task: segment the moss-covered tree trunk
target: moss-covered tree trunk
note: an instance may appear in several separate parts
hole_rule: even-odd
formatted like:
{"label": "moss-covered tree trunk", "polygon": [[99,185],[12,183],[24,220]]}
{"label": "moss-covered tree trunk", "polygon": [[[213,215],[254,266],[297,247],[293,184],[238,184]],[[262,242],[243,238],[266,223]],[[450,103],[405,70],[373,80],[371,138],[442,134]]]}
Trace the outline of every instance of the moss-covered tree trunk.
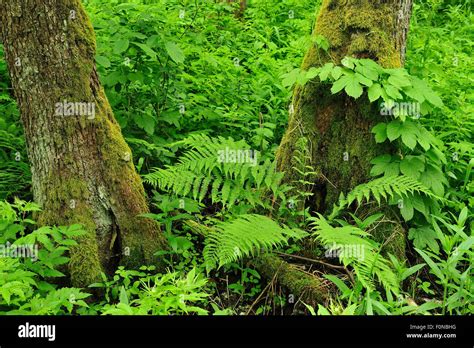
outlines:
{"label": "moss-covered tree trunk", "polygon": [[1,34],[12,83],[21,113],[33,178],[33,191],[35,200],[42,205],[43,210],[39,217],[40,224],[54,225],[83,224],[88,233],[79,239],[79,245],[72,249],[69,267],[72,283],[76,285],[85,285],[100,279],[100,271],[111,272],[119,264],[134,266],[147,262],[154,262],[153,253],[165,247],[165,240],[156,222],[136,216],[148,212],[143,186],[135,170],[130,149],[124,139],[99,81],[95,65],[95,38],[92,26],[79,0],[0,0],[0,16]]}
{"label": "moss-covered tree trunk", "polygon": [[[292,168],[297,167],[293,157],[298,139],[307,138],[308,150],[317,173],[315,178],[314,195],[309,203],[314,210],[327,212],[337,200],[341,192],[348,192],[357,185],[368,181],[371,167],[370,161],[380,154],[395,151],[392,147],[376,144],[371,130],[376,123],[380,122],[380,114],[377,106],[369,104],[367,96],[363,96],[356,100],[342,93],[332,96],[329,86],[313,81],[295,88],[288,127],[277,154],[278,168],[286,173],[286,179],[290,181],[297,179],[297,172]],[[404,62],[406,41],[411,13],[412,0],[323,0],[317,19],[313,35],[322,35],[329,41],[330,47],[327,52],[313,45],[306,54],[302,65],[302,69],[321,66],[328,62],[339,64],[345,56],[373,59],[383,66],[393,68],[403,66]],[[393,233],[393,226],[387,229]]]}

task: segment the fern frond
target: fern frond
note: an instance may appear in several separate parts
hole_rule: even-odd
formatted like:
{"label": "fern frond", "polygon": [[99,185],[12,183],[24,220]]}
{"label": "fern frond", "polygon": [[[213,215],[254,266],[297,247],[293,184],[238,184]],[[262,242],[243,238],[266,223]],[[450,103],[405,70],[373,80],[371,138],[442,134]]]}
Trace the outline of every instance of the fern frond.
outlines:
{"label": "fern frond", "polygon": [[390,267],[390,262],[380,254],[380,248],[379,244],[372,240],[368,233],[356,227],[351,225],[340,227],[332,227],[325,218],[319,214],[319,216],[310,218],[313,230],[317,240],[323,245],[331,250],[338,249],[343,251],[339,254],[339,258],[344,265],[353,267],[358,279],[364,287],[371,291],[375,289],[374,277],[376,277],[385,288],[395,293],[399,293],[399,285],[395,274]]}
{"label": "fern frond", "polygon": [[254,255],[263,249],[267,251],[279,246],[286,245],[290,238],[296,239],[300,239],[308,235],[307,233],[298,229],[292,229],[280,226],[277,222],[265,216],[252,214],[243,215],[233,221],[220,223],[216,228],[211,230],[207,236],[203,253],[207,269],[210,270],[216,266],[219,267],[249,255]]}
{"label": "fern frond", "polygon": [[160,169],[156,168],[150,173],[143,176],[144,181],[154,186],[177,195],[188,196],[201,201],[209,194],[213,203],[220,202],[224,205],[230,206],[234,204],[238,198],[244,197],[253,205],[265,206],[265,202],[261,199],[264,193],[270,189],[275,196],[282,196],[288,186],[280,184],[284,174],[275,171],[275,163],[268,160],[262,163],[235,162],[222,160],[222,155],[227,151],[245,151],[250,150],[250,146],[243,141],[235,141],[231,138],[227,139],[221,137],[211,138],[202,134],[194,134],[185,139],[169,145],[169,147],[185,147],[186,149],[176,165]]}
{"label": "fern frond", "polygon": [[392,198],[396,195],[401,197],[406,196],[415,192],[422,193],[428,196],[434,196],[432,192],[422,184],[409,176],[402,175],[400,176],[386,176],[376,179],[364,184],[359,185],[355,188],[347,195],[346,199],[341,202],[347,206],[356,200],[360,204],[365,199],[369,202],[371,196],[380,204],[382,198],[386,200]]}
{"label": "fern frond", "polygon": [[370,202],[373,198],[380,206],[382,199],[387,201],[396,197],[404,198],[417,193],[423,194],[429,197],[435,197],[435,195],[426,187],[418,181],[408,176],[401,175],[399,176],[386,176],[378,178],[366,183],[357,186],[345,196],[341,194],[338,204],[334,206],[333,212],[329,215],[329,220],[331,220],[338,215],[340,211],[349,206],[355,201],[360,205],[363,201]]}

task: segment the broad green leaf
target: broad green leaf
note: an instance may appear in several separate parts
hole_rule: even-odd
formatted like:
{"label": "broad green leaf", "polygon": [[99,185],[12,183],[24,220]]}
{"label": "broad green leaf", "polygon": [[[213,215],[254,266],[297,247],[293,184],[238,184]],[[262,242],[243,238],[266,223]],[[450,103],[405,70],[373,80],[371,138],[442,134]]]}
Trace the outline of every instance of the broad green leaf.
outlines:
{"label": "broad green leaf", "polygon": [[398,89],[391,85],[384,85],[384,89],[388,96],[393,99],[395,100],[399,100],[403,98]]}
{"label": "broad green leaf", "polygon": [[129,46],[129,40],[127,39],[120,39],[115,42],[114,47],[113,49],[115,54],[119,54],[127,50]]}
{"label": "broad green leaf", "polygon": [[96,62],[101,66],[105,68],[109,68],[111,66],[111,62],[110,61],[107,57],[101,56],[96,56]]}
{"label": "broad green leaf", "polygon": [[349,57],[346,57],[341,60],[341,64],[346,67],[352,70],[352,68],[353,70],[355,65],[354,63],[354,59],[353,59]]}
{"label": "broad green leaf", "polygon": [[176,44],[172,42],[166,42],[165,45],[166,50],[168,54],[173,61],[178,64],[184,62],[185,58],[184,54],[180,47]]}
{"label": "broad green leaf", "polygon": [[332,69],[331,74],[334,79],[334,80],[338,80],[342,74],[342,68],[338,66],[336,66]]}
{"label": "broad green leaf", "polygon": [[411,84],[411,82],[409,78],[404,76],[395,76],[393,75],[388,78],[388,82],[392,85],[396,87],[397,89],[401,89],[401,88],[410,86]]}
{"label": "broad green leaf", "polygon": [[391,163],[392,161],[392,156],[388,154],[386,154],[377,157],[371,160],[371,164],[375,165],[371,168],[371,170],[370,174],[373,176],[377,176],[385,172]]}
{"label": "broad green leaf", "polygon": [[314,78],[319,75],[320,69],[315,67],[311,67],[306,73],[306,78],[310,80]]}
{"label": "broad green leaf", "polygon": [[413,205],[410,199],[406,197],[402,200],[400,208],[400,212],[405,221],[409,221],[413,218],[414,212]]}
{"label": "broad green leaf", "polygon": [[319,76],[320,80],[322,81],[326,81],[333,68],[334,64],[332,63],[326,63],[321,69]]}
{"label": "broad green leaf", "polygon": [[343,90],[348,83],[350,79],[350,77],[346,75],[336,81],[333,85],[331,89],[331,93],[334,94],[335,94]]}
{"label": "broad green leaf", "polygon": [[363,64],[361,64],[356,67],[355,71],[363,75],[367,78],[372,81],[377,81],[379,76],[379,75],[376,69],[373,68]]}
{"label": "broad green leaf", "polygon": [[429,247],[433,252],[438,253],[439,251],[439,245],[437,241],[437,233],[428,226],[423,226],[418,228],[410,228],[409,230],[408,239],[413,240],[413,244],[416,248],[423,249]]}
{"label": "broad green leaf", "polygon": [[404,89],[405,94],[407,95],[414,100],[418,101],[419,103],[423,103],[425,100],[422,91],[412,87],[409,87]]}
{"label": "broad green leaf", "polygon": [[387,125],[387,129],[386,130],[388,139],[392,142],[393,141],[397,139],[401,136],[401,134],[403,127],[403,123],[399,121],[392,121]]}
{"label": "broad green leaf", "polygon": [[155,60],[157,59],[157,55],[155,51],[147,45],[135,42],[133,42],[134,44],[140,48],[149,56]]}
{"label": "broad green leaf", "polygon": [[444,197],[444,188],[443,183],[446,183],[446,179],[443,174],[438,167],[434,166],[430,164],[426,166],[425,171],[421,174],[420,178],[420,182],[426,186],[426,187],[431,188],[434,193],[439,196]]}
{"label": "broad green leaf", "polygon": [[345,87],[345,92],[350,96],[356,99],[360,97],[363,93],[363,89],[356,75],[352,76],[350,76],[347,84]]}
{"label": "broad green leaf", "polygon": [[378,83],[373,83],[368,89],[368,93],[369,101],[372,102],[373,102],[380,98],[382,94],[382,88],[380,84]]}
{"label": "broad green leaf", "polygon": [[375,139],[377,143],[381,143],[385,141],[387,138],[387,124],[385,123],[380,123],[373,127],[373,128],[371,132],[375,135]]}
{"label": "broad green leaf", "polygon": [[369,79],[362,75],[358,73],[356,73],[355,76],[358,82],[368,87],[372,86],[373,84],[372,80]]}
{"label": "broad green leaf", "polygon": [[402,128],[402,134],[401,132],[402,141],[406,146],[413,150],[415,148],[419,134],[418,129],[414,123],[408,121],[402,123],[403,127]]}
{"label": "broad green leaf", "polygon": [[285,87],[289,87],[291,88],[298,80],[301,73],[301,69],[297,68],[296,68],[291,71],[287,73],[282,75],[282,85]]}
{"label": "broad green leaf", "polygon": [[441,99],[434,91],[429,88],[428,88],[423,91],[423,94],[427,101],[433,105],[437,107],[442,107],[443,105],[443,103]]}
{"label": "broad green leaf", "polygon": [[401,161],[400,166],[400,171],[405,175],[410,176],[416,179],[420,177],[421,172],[423,172],[425,168],[424,161],[418,156],[407,156]]}

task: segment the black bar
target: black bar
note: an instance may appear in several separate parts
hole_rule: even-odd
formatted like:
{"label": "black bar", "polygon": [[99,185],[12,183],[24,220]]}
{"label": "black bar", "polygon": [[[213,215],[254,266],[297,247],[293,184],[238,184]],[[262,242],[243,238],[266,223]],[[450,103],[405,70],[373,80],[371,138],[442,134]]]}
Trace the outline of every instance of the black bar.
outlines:
{"label": "black bar", "polygon": [[[473,319],[468,316],[443,317],[437,316],[386,317],[326,316],[277,316],[232,316],[168,316],[59,316],[1,316],[0,321],[0,348],[31,345],[38,346],[65,346],[80,345],[87,347],[94,345],[127,345],[135,347],[151,344],[155,346],[171,346],[181,344],[192,346],[201,344],[226,346],[231,343],[245,347],[252,344],[264,345],[275,344],[291,347],[301,344],[324,347],[364,345],[391,346],[419,346],[473,347]],[[26,324],[33,325],[55,325],[55,334],[54,341],[50,341],[46,338],[19,338],[19,327]],[[421,334],[427,337],[407,337],[407,334]]]}

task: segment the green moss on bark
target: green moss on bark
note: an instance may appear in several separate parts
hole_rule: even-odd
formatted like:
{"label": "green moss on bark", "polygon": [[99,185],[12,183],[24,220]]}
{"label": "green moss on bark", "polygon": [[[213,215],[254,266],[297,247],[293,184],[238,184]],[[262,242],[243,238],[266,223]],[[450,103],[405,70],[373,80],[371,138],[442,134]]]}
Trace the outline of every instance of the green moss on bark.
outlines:
{"label": "green moss on bark", "polygon": [[[156,222],[141,218],[137,215],[149,212],[142,183],[134,167],[130,150],[123,137],[100,83],[95,66],[95,40],[94,31],[80,0],[25,2],[20,0],[13,0],[0,3],[1,30],[11,78],[22,116],[33,178],[33,191],[35,199],[43,208],[39,222],[46,225],[82,224],[87,231],[86,235],[78,239],[79,245],[71,249],[70,275],[74,285],[83,286],[98,280],[101,271],[111,272],[119,262],[135,266],[155,262],[153,255],[158,250],[166,247],[166,242]],[[83,103],[95,103],[95,115],[59,115],[55,113],[55,105],[62,102]],[[15,57],[21,57],[21,66],[15,65]]]}
{"label": "green moss on bark", "polygon": [[[314,80],[294,89],[293,102],[294,115],[290,115],[288,129],[284,135],[276,156],[278,169],[285,172],[285,180],[293,182],[299,179],[298,174],[294,169],[296,164],[293,158],[298,138],[307,137],[312,160],[312,164],[319,176],[315,183],[315,190],[312,200],[306,205],[319,212],[329,212],[341,193],[346,193],[358,185],[370,180],[371,159],[383,153],[395,153],[396,149],[391,145],[376,144],[371,129],[381,120],[376,106],[370,104],[365,93],[357,101],[343,93],[332,95],[327,85]],[[393,68],[402,66],[406,33],[406,28],[400,27],[400,15],[402,10],[407,10],[404,1],[334,0],[323,0],[314,30],[314,35],[321,35],[328,39],[330,46],[328,51],[321,50],[315,45],[310,48],[304,58],[301,68],[306,70],[315,66],[321,66],[328,62],[338,64],[346,56],[373,59],[383,66]],[[404,247],[404,239],[399,237],[399,225],[395,224],[375,232],[377,241],[382,242],[393,235],[392,248],[399,256]]]}
{"label": "green moss on bark", "polygon": [[267,254],[259,257],[254,260],[253,263],[257,270],[269,280],[275,278],[280,285],[289,290],[289,294],[293,294],[296,302],[299,298],[304,302],[315,307],[319,304],[323,304],[329,300],[329,290],[328,283],[314,276],[304,272],[282,260],[275,255]]}

